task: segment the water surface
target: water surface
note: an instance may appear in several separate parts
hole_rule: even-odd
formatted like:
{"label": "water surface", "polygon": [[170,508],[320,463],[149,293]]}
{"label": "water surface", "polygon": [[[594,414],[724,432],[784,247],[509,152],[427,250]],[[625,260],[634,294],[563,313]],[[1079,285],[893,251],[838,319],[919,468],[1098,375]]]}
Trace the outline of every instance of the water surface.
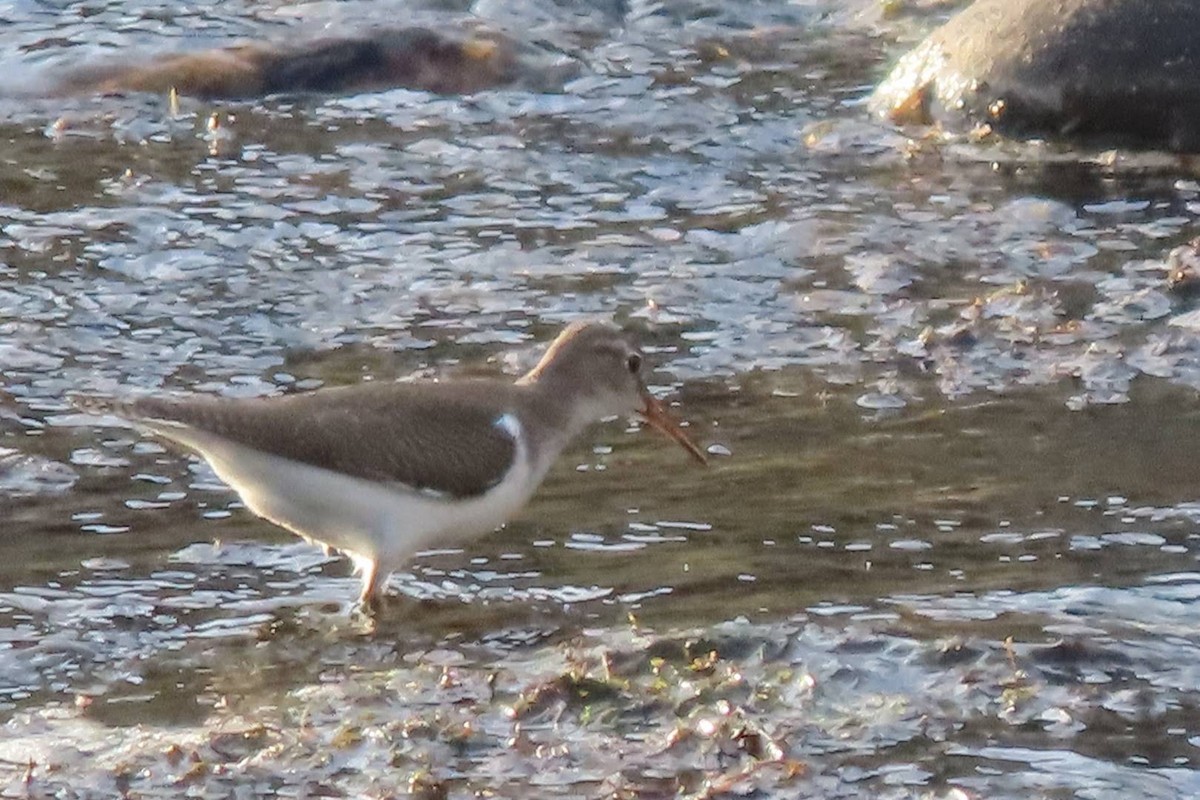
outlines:
{"label": "water surface", "polygon": [[[227,796],[233,785],[262,794],[581,796],[716,796],[723,792],[825,797],[1180,797],[1198,794],[1196,493],[1193,464],[1200,342],[1195,301],[1168,286],[1168,253],[1194,236],[1200,185],[1186,162],[1158,154],[1076,152],[1036,143],[969,142],[875,126],[861,101],[892,59],[950,8],[942,4],[663,2],[193,4],[181,8],[116,0],[53,8],[22,2],[3,10],[3,65],[14,82],[0,109],[0,693],[0,783],[5,794]],[[260,395],[397,377],[520,372],[564,323],[588,315],[611,315],[640,335],[656,366],[653,382],[714,456],[702,471],[668,442],[619,421],[596,427],[566,454],[518,521],[464,549],[423,554],[393,579],[394,609],[372,629],[344,611],[357,589],[348,567],[250,515],[199,461],[72,410],[67,393],[179,392]],[[401,20],[455,31],[481,24],[514,36],[543,79],[466,98],[403,92],[213,104],[148,97],[51,99],[24,94],[81,62],[224,44],[229,38],[319,35]]]}

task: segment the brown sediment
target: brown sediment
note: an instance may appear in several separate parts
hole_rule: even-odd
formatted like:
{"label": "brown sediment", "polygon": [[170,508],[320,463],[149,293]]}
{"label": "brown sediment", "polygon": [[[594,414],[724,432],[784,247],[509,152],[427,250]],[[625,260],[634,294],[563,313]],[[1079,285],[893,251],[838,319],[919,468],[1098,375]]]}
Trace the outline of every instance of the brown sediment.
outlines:
{"label": "brown sediment", "polygon": [[296,93],[346,93],[404,88],[443,93],[469,93],[509,83],[515,75],[516,59],[509,43],[496,39],[456,40],[423,28],[375,31],[358,37],[320,39],[294,46],[253,43],[193,53],[167,56],[135,65],[115,64],[76,71],[58,85],[58,94],[142,92],[166,93],[174,88],[179,94],[207,99],[240,98]]}

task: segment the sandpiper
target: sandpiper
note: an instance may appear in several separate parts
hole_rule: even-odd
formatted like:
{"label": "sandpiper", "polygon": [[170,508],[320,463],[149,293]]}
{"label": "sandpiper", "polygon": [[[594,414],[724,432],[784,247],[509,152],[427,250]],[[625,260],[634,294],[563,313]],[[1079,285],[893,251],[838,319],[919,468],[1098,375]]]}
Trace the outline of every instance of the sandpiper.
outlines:
{"label": "sandpiper", "polygon": [[562,449],[588,425],[603,418],[637,412],[651,425],[678,441],[701,464],[706,457],[648,391],[643,380],[643,355],[621,330],[604,322],[573,323],[560,334],[537,365],[514,383],[492,379],[372,383],[269,398],[143,398],[118,402],[79,398],[82,407],[123,417],[144,429],[198,452],[254,513],[311,541],[347,554],[362,573],[361,607],[376,610],[388,576],[420,549],[449,546],[500,527],[527,502]]}

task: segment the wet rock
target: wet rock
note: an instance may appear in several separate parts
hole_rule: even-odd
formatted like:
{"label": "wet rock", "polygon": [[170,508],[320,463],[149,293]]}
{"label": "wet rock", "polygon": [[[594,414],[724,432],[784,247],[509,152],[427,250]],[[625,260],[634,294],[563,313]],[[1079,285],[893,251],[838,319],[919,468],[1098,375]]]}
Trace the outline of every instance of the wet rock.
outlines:
{"label": "wet rock", "polygon": [[376,31],[358,38],[328,38],[297,45],[252,43],[194,53],[170,55],[137,64],[115,64],[78,71],[61,82],[57,90],[63,94],[139,92],[167,93],[173,89],[182,95],[203,98],[239,98],[292,93],[348,93],[404,88],[444,93],[469,93],[509,83],[515,76],[516,59],[509,43],[491,39],[455,40],[422,28]]}
{"label": "wet rock", "polygon": [[1074,682],[1083,674],[1127,674],[1132,660],[1127,655],[1116,648],[1077,638],[1068,638],[1048,645],[1030,648],[1028,656],[1045,678],[1058,682]]}
{"label": "wet rock", "polygon": [[983,650],[970,644],[959,638],[955,638],[948,641],[942,642],[938,648],[927,655],[927,660],[932,664],[941,668],[949,668],[972,664],[982,659],[985,654]]}
{"label": "wet rock", "polygon": [[26,497],[40,495],[63,493],[72,487],[78,479],[78,475],[71,467],[35,454],[25,454],[9,448],[0,447],[0,497]]}
{"label": "wet rock", "polygon": [[939,123],[966,130],[993,130],[1008,136],[1039,136],[1195,152],[1200,150],[1200,45],[1194,32],[1200,28],[1200,5],[1189,0],[1161,0],[1148,4],[1139,0],[978,0],[934,32],[899,62],[871,99],[873,109],[901,123]]}
{"label": "wet rock", "polygon": [[1168,255],[1166,264],[1167,276],[1167,288],[1173,295],[1183,298],[1193,298],[1200,295],[1200,238],[1195,238],[1187,243],[1173,249]]}

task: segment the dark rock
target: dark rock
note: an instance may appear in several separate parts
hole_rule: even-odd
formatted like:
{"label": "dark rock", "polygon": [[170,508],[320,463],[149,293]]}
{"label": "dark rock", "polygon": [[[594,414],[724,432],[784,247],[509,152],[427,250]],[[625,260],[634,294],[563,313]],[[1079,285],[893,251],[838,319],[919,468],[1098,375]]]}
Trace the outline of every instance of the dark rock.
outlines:
{"label": "dark rock", "polygon": [[1200,148],[1200,1],[1182,0],[978,0],[934,32],[899,62],[871,99],[873,109],[901,123],[941,123],[951,128],[993,130],[1010,137],[1045,136],[1070,140],[1195,152]]}
{"label": "dark rock", "polygon": [[1036,646],[1029,649],[1028,656],[1042,670],[1049,673],[1077,673],[1089,670],[1113,670],[1130,666],[1131,660],[1127,655],[1113,647],[1100,645],[1088,640],[1077,638],[1069,638],[1043,646]]}
{"label": "dark rock", "polygon": [[374,31],[360,38],[330,38],[297,45],[253,43],[195,53],[168,55],[137,64],[113,64],[81,70],[60,83],[59,94],[142,92],[166,93],[174,88],[179,94],[207,99],[254,97],[274,94],[355,92],[405,88],[444,93],[469,93],[511,82],[516,66],[514,54],[506,42],[484,39],[458,41],[421,28]]}

